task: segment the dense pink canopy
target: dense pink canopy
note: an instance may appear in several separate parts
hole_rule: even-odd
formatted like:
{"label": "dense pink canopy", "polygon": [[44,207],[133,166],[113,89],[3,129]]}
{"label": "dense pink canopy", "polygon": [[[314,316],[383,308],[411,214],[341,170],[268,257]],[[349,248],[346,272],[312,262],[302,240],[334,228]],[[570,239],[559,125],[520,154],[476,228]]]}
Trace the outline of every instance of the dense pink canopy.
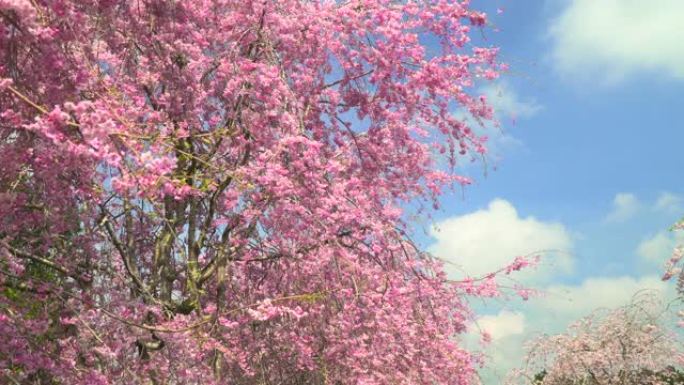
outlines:
{"label": "dense pink canopy", "polygon": [[[0,0],[0,372],[1,382],[53,384],[243,384],[470,384],[478,360],[457,342],[470,314],[464,296],[491,296],[499,293],[492,276],[480,281],[448,282],[439,263],[415,248],[408,238],[402,208],[435,205],[443,188],[468,181],[455,173],[459,162],[484,154],[483,140],[466,123],[492,119],[485,99],[473,93],[477,78],[493,79],[501,68],[495,60],[497,49],[476,47],[469,39],[471,28],[485,26],[485,15],[469,9],[468,1],[358,0],[353,1],[137,0]],[[520,259],[504,273],[526,265]]]}

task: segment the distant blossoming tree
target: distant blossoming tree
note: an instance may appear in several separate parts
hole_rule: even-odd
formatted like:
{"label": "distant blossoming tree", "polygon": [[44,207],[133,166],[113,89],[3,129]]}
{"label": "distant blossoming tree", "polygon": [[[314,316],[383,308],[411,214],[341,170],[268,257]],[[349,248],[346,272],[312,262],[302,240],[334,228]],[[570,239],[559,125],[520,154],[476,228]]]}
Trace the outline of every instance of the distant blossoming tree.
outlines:
{"label": "distant blossoming tree", "polygon": [[[468,124],[493,118],[485,98],[473,92],[476,78],[493,79],[502,68],[495,59],[497,49],[475,46],[470,39],[471,28],[485,26],[485,14],[471,10],[467,0],[348,1],[262,0],[0,0],[0,383],[25,384],[470,384],[479,359],[461,347],[455,337],[464,330],[469,314],[465,296],[495,296],[499,289],[492,274],[482,280],[448,281],[439,262],[422,253],[410,241],[402,207],[435,207],[443,189],[469,182],[455,172],[459,161],[482,156],[485,142]],[[505,274],[528,263],[517,259]]]}
{"label": "distant blossoming tree", "polygon": [[[677,244],[674,249],[670,258],[665,265],[665,272],[662,278],[665,281],[676,279],[676,290],[680,304],[684,301],[684,271],[682,268],[682,259],[684,256],[684,245],[680,244]],[[684,230],[684,218],[671,227],[671,231],[676,232],[680,232]],[[679,311],[679,316],[678,327],[684,327],[684,311]]]}
{"label": "distant blossoming tree", "polygon": [[684,363],[684,350],[682,344],[676,334],[663,326],[658,312],[663,310],[651,294],[642,294],[627,306],[611,311],[597,312],[572,324],[566,332],[558,335],[545,335],[529,343],[526,367],[512,372],[509,380],[509,384],[550,385],[661,385],[684,384],[684,375],[679,369]]}

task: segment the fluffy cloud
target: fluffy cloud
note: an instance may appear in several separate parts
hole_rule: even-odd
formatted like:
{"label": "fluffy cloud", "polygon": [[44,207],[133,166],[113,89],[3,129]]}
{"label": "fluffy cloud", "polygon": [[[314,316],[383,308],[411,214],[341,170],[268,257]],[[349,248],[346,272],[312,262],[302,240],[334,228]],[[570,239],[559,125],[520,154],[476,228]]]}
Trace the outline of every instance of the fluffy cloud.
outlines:
{"label": "fluffy cloud", "polygon": [[646,72],[684,80],[684,51],[680,48],[684,37],[684,29],[680,27],[684,16],[684,0],[571,0],[557,19],[553,20],[549,31],[554,43],[552,55],[555,64],[560,73],[574,78],[581,77],[593,81],[617,82],[634,73]]}
{"label": "fluffy cloud", "polygon": [[508,264],[517,256],[538,253],[547,257],[541,269],[537,269],[537,276],[545,276],[549,267],[567,272],[571,266],[571,259],[568,253],[572,245],[570,235],[562,224],[541,221],[533,217],[521,217],[513,205],[506,200],[498,199],[491,202],[487,208],[465,215],[447,219],[436,224],[430,234],[437,240],[428,250],[435,255],[454,264],[457,268],[451,268],[451,274],[478,276],[494,271]]}
{"label": "fluffy cloud", "polygon": [[648,261],[655,261],[664,260],[671,252],[675,246],[675,242],[672,236],[664,232],[660,232],[654,236],[643,240],[638,246],[637,250],[637,254]]}
{"label": "fluffy cloud", "polygon": [[643,239],[639,244],[636,251],[638,255],[648,262],[651,262],[661,266],[671,257],[674,249],[679,244],[684,244],[684,233],[680,232],[670,232],[662,231],[650,237]]}
{"label": "fluffy cloud", "polygon": [[509,336],[522,334],[525,329],[525,315],[520,312],[514,312],[503,310],[495,315],[489,315],[480,317],[477,321],[477,327],[482,331],[486,331],[491,337],[493,341],[499,340]]}
{"label": "fluffy cloud", "polygon": [[479,91],[485,96],[497,115],[499,120],[506,119],[530,118],[537,114],[541,110],[541,106],[533,100],[522,100],[508,82],[503,81],[489,84]]}
{"label": "fluffy cloud", "polygon": [[644,214],[657,214],[658,217],[663,217],[663,214],[668,217],[675,216],[680,217],[684,212],[684,198],[680,195],[669,192],[664,192],[660,193],[655,201],[642,203],[637,196],[631,193],[622,192],[615,195],[613,199],[611,211],[604,218],[604,222],[624,222],[633,218],[639,213]]}
{"label": "fluffy cloud", "polygon": [[666,213],[679,215],[683,214],[684,209],[683,205],[684,203],[684,199],[679,195],[668,192],[664,192],[659,195],[654,207],[658,211]]}
{"label": "fluffy cloud", "polygon": [[637,213],[640,207],[639,201],[635,195],[630,193],[619,193],[614,197],[612,210],[605,218],[607,222],[621,222],[631,218]]}
{"label": "fluffy cloud", "polygon": [[594,310],[600,308],[612,308],[626,304],[639,292],[645,290],[652,290],[664,296],[670,286],[667,282],[663,282],[660,276],[650,275],[636,278],[627,276],[619,277],[589,277],[578,286],[566,285],[555,285],[545,288],[545,296],[532,303],[539,312],[547,312],[551,315],[566,320],[571,320],[579,318],[590,313]]}

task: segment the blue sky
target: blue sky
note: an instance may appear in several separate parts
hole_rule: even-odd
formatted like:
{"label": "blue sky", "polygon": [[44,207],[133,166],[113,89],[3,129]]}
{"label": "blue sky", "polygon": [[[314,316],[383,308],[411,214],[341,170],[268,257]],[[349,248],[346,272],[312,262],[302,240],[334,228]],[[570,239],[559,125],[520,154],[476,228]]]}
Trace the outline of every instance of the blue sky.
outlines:
{"label": "blue sky", "polygon": [[684,18],[683,0],[546,0],[503,1],[475,0],[474,7],[486,9],[497,32],[485,31],[486,44],[501,46],[501,59],[511,65],[511,71],[494,84],[481,89],[497,108],[504,133],[494,132],[487,176],[481,166],[468,166],[466,172],[476,179],[475,185],[444,198],[444,209],[435,215],[436,228],[420,241],[432,252],[455,263],[467,271],[484,271],[518,255],[553,248],[537,271],[521,276],[522,282],[545,291],[548,295],[525,303],[495,304],[482,309],[486,313],[479,326],[491,329],[495,338],[489,351],[494,370],[485,375],[488,384],[496,384],[507,369],[519,363],[522,341],[537,332],[553,333],[597,307],[623,305],[639,289],[657,289],[665,302],[673,296],[672,285],[659,282],[662,267],[677,239],[666,229],[684,214],[681,148],[684,144],[684,31],[679,24]]}

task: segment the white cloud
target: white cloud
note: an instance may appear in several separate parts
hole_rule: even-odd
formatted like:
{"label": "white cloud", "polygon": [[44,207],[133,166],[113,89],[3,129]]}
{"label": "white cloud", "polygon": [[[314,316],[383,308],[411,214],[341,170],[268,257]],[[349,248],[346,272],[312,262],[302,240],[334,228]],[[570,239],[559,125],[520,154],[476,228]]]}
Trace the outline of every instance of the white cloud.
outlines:
{"label": "white cloud", "polygon": [[674,239],[666,233],[660,232],[654,236],[643,240],[637,247],[637,254],[646,260],[653,261],[661,260],[671,252],[675,245]]}
{"label": "white cloud", "polygon": [[537,114],[542,108],[538,103],[533,100],[522,100],[508,82],[504,81],[496,83],[491,83],[479,90],[487,99],[487,100],[493,108],[499,120],[506,119],[511,119],[516,120],[520,118],[530,118]]}
{"label": "white cloud", "polygon": [[[497,199],[490,202],[487,208],[465,215],[447,219],[436,224],[430,234],[437,240],[429,249],[434,255],[457,265],[460,269],[452,269],[447,265],[447,270],[454,274],[478,276],[497,270],[508,264],[517,256],[539,253],[545,257],[542,268],[536,270],[536,276],[549,276],[543,267],[558,268],[565,272],[571,268],[572,262],[568,252],[572,246],[571,238],[564,226],[559,223],[543,222],[533,217],[520,217],[514,206],[506,200]],[[561,251],[554,254],[550,251]]]}
{"label": "white cloud", "polygon": [[684,244],[684,233],[680,232],[671,232],[661,231],[653,236],[646,238],[640,242],[637,248],[637,254],[644,259],[662,266],[672,255],[674,248],[679,244]]}
{"label": "white cloud", "polygon": [[684,40],[684,30],[681,26],[684,19],[684,0],[570,0],[560,16],[553,21],[549,31],[554,43],[552,55],[555,64],[560,73],[573,79],[582,78],[593,81],[617,82],[632,74],[644,72],[684,80],[684,50],[681,45]]}
{"label": "white cloud", "polygon": [[640,207],[639,201],[635,195],[630,193],[618,193],[614,198],[612,211],[606,216],[605,220],[608,222],[622,222],[629,219],[637,213]]}
{"label": "white cloud", "polygon": [[553,285],[546,288],[544,297],[533,301],[533,305],[540,311],[549,312],[567,320],[574,320],[590,313],[594,310],[600,308],[612,308],[626,304],[641,290],[653,290],[664,295],[670,285],[662,280],[660,276],[654,275],[635,278],[626,276],[620,277],[589,277],[578,286],[566,285]]}
{"label": "white cloud", "polygon": [[506,337],[522,334],[525,329],[525,315],[520,312],[514,312],[503,310],[496,315],[489,315],[478,318],[477,323],[478,328],[483,331],[489,333],[493,341],[499,340]]}
{"label": "white cloud", "polygon": [[683,208],[684,199],[679,195],[668,192],[664,192],[659,195],[654,207],[658,211],[679,215],[684,214],[684,206]]}

